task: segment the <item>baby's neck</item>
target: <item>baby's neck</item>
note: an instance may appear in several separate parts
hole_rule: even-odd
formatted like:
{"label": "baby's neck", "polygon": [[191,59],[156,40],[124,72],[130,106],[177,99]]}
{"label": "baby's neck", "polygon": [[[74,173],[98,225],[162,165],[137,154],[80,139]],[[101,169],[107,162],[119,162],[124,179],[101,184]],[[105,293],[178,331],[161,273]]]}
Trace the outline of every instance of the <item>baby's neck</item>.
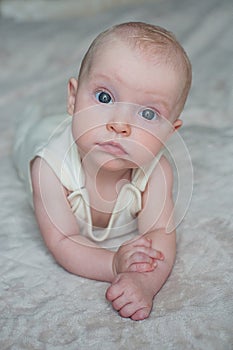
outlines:
{"label": "baby's neck", "polygon": [[104,169],[98,169],[98,172],[90,169],[86,169],[84,166],[85,177],[86,181],[86,186],[88,190],[89,194],[95,197],[95,193],[98,193],[103,199],[114,203],[121,189],[125,183],[129,183],[131,181],[131,177],[132,169],[124,169],[115,171],[111,171]]}

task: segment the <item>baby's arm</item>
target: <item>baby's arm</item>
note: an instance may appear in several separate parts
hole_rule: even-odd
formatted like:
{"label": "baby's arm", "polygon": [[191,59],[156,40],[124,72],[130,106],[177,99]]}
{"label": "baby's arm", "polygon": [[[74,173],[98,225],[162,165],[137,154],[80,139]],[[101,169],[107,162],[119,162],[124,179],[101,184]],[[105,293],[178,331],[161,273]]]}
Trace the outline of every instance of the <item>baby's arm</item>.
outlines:
{"label": "baby's arm", "polygon": [[[36,158],[33,163],[31,171],[32,179],[34,204],[35,212],[41,233],[48,248],[58,263],[70,272],[88,278],[104,281],[112,282],[116,274],[137,269],[137,263],[139,263],[141,271],[148,271],[152,259],[154,270],[154,259],[161,257],[158,252],[151,248],[151,242],[141,238],[122,246],[117,253],[101,248],[88,239],[80,235],[76,219],[72,212],[66,197],[67,193],[54,173],[45,161],[40,158]],[[131,247],[134,254],[129,256],[127,248]],[[152,255],[149,259],[146,255]]]}
{"label": "baby's arm", "polygon": [[[164,260],[158,261],[156,269],[150,272],[144,273],[133,272],[129,273],[123,273],[117,276],[106,292],[107,299],[111,302],[113,307],[124,317],[130,317],[134,320],[140,320],[149,316],[152,306],[153,297],[157,294],[167,279],[172,269],[175,260],[176,248],[176,237],[175,230],[167,235],[166,230],[167,224],[173,211],[172,190],[172,185],[173,181],[171,168],[166,159],[162,159],[160,163],[153,175],[143,198],[143,209],[139,216],[139,231],[143,233],[145,238],[152,239],[152,247],[164,253]],[[155,198],[160,198],[162,201],[162,206],[156,203]]]}
{"label": "baby's arm", "polygon": [[56,261],[67,270],[72,273],[88,278],[111,282],[114,277],[112,266],[113,252],[100,248],[92,242],[79,234],[79,229],[75,217],[72,212],[66,197],[66,191],[54,173],[45,161],[40,158],[36,158],[33,163],[31,168],[33,191],[33,196],[35,212],[39,227],[45,242],[48,248],[53,255]]}

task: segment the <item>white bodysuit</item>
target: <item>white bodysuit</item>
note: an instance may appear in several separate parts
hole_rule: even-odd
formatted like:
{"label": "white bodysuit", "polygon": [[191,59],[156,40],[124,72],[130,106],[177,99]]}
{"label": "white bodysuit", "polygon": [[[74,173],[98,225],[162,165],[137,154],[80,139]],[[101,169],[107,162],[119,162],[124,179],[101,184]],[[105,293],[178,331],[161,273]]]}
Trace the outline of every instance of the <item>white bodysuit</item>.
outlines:
{"label": "white bodysuit", "polygon": [[36,156],[40,156],[47,162],[68,192],[70,193],[67,198],[70,204],[72,211],[77,219],[81,234],[102,246],[110,249],[114,249],[127,240],[138,234],[137,227],[137,215],[141,209],[141,198],[150,176],[157,164],[162,154],[162,150],[151,163],[143,168],[133,169],[131,182],[123,185],[119,193],[107,227],[103,228],[93,227],[90,208],[88,191],[85,187],[85,176],[77,147],[72,135],[71,126],[72,117],[64,118],[64,116],[54,116],[27,122],[20,127],[15,145],[14,156],[16,165],[20,176],[25,183],[28,191],[31,204],[32,204],[32,191],[30,169],[30,163]]}

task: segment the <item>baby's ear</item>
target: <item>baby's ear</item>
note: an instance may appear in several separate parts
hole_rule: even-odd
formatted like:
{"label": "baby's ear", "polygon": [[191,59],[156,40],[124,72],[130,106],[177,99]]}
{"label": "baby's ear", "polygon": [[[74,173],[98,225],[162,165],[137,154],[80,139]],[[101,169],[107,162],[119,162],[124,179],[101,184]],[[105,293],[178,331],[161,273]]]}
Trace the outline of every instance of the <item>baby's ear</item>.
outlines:
{"label": "baby's ear", "polygon": [[179,129],[183,124],[183,123],[181,119],[177,119],[173,124],[173,130],[175,131]]}
{"label": "baby's ear", "polygon": [[71,78],[68,83],[67,90],[67,110],[70,115],[73,116],[74,112],[76,97],[78,86],[78,80],[74,78]]}

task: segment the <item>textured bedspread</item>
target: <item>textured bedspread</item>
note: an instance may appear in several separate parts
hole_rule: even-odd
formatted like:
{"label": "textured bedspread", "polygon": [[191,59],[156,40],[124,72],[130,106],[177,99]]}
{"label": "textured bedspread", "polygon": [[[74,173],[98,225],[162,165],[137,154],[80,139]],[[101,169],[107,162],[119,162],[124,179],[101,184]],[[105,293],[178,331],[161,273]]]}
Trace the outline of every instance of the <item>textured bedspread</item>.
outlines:
{"label": "textured bedspread", "polygon": [[[0,18],[0,225],[0,349],[48,349],[65,350],[102,349],[174,349],[233,350],[233,342],[233,44],[233,0],[157,0],[117,7],[88,18],[80,17],[38,21],[16,21],[6,18]],[[141,20],[162,25],[175,32],[189,54],[193,64],[194,79],[191,94],[183,114],[184,126],[180,132],[190,153],[194,171],[194,178],[192,199],[186,216],[178,228],[176,263],[170,278],[155,298],[153,310],[149,319],[138,322],[120,318],[103,297],[108,284],[88,280],[69,274],[57,265],[43,244],[32,211],[27,202],[23,187],[17,178],[11,159],[12,146],[17,123],[27,104],[40,104],[46,113],[65,113],[66,84],[69,77],[77,74],[80,59],[94,36],[103,29],[115,23],[130,20]]]}

